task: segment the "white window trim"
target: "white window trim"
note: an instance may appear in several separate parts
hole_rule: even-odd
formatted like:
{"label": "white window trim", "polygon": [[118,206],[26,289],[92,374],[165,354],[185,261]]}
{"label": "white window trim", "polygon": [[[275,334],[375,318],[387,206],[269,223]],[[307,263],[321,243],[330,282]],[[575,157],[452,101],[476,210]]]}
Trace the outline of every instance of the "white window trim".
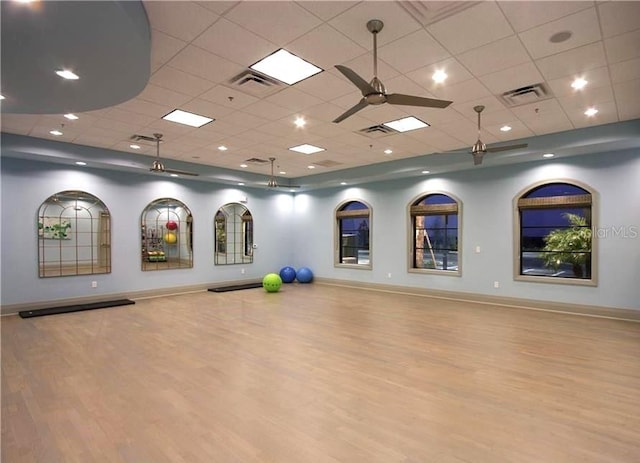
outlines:
{"label": "white window trim", "polygon": [[[369,203],[359,198],[351,198],[342,201],[337,205],[333,212],[334,234],[334,267],[339,268],[346,268],[366,270],[372,270],[373,266],[373,238],[373,209]],[[351,202],[358,202],[366,205],[368,209],[369,229],[369,264],[346,264],[340,262],[340,250],[341,242],[340,229],[337,218],[337,214],[344,206]]]}

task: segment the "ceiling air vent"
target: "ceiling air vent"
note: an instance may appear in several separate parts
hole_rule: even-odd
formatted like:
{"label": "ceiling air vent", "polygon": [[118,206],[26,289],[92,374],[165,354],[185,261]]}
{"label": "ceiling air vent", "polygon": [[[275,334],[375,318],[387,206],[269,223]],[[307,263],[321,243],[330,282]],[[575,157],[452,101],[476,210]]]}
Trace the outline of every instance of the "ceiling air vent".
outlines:
{"label": "ceiling air vent", "polygon": [[269,161],[264,159],[258,158],[251,158],[244,161],[247,163],[260,164],[264,164],[269,162]]}
{"label": "ceiling air vent", "polygon": [[329,168],[336,167],[342,165],[342,163],[336,161],[330,160],[321,160],[323,161],[318,161],[313,163],[314,165],[322,167]]}
{"label": "ceiling air vent", "polygon": [[376,126],[367,127],[358,131],[358,133],[363,134],[371,138],[379,138],[391,134],[398,133],[397,131],[389,127],[382,125],[374,125]]}
{"label": "ceiling air vent", "polygon": [[277,92],[283,88],[281,83],[275,79],[269,77],[255,71],[247,69],[234,77],[229,81],[230,86],[242,92],[258,97],[270,95]]}
{"label": "ceiling air vent", "polygon": [[479,1],[458,1],[454,2],[450,1],[401,1],[397,3],[417,21],[424,26],[430,25],[454,15],[480,3]]}
{"label": "ceiling air vent", "polygon": [[500,97],[505,102],[508,107],[513,107],[533,103],[551,98],[552,96],[550,92],[545,85],[541,83],[535,84],[523,87],[503,93]]}

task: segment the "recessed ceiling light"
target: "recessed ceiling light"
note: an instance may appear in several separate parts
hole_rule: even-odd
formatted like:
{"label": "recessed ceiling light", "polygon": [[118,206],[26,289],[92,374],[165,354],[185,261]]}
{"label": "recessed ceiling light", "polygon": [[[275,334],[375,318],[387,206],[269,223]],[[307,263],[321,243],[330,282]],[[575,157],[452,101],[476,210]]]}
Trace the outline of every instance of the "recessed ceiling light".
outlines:
{"label": "recessed ceiling light", "polygon": [[301,117],[297,117],[295,121],[294,122],[296,126],[296,127],[300,128],[305,126],[306,124],[306,123],[305,119]]}
{"label": "recessed ceiling light", "polygon": [[81,166],[86,166],[87,164],[86,162],[80,161],[76,161],[75,164]]}
{"label": "recessed ceiling light", "polygon": [[310,165],[309,164],[308,169],[315,169],[315,166],[314,165]]}
{"label": "recessed ceiling light", "polygon": [[418,129],[430,126],[426,123],[412,116],[401,119],[383,123],[383,125],[391,128],[399,132],[404,132]]}
{"label": "recessed ceiling light", "polygon": [[4,100],[6,98],[4,96],[0,94],[0,100]]}
{"label": "recessed ceiling light", "polygon": [[432,80],[436,83],[443,83],[446,79],[448,76],[445,71],[441,70],[436,70],[432,76]]}
{"label": "recessed ceiling light", "polygon": [[585,115],[589,117],[593,117],[594,115],[598,113],[598,111],[597,109],[592,107],[593,108],[588,108],[584,113]]}
{"label": "recessed ceiling light", "polygon": [[340,182],[340,185],[347,185],[347,182]]}
{"label": "recessed ceiling light", "polygon": [[325,149],[323,148],[308,144],[301,144],[303,145],[293,146],[295,147],[290,147],[289,150],[305,154],[313,154],[318,152],[325,151]]}
{"label": "recessed ceiling light", "polygon": [[170,174],[170,177],[179,177],[179,175],[174,173]]}
{"label": "recessed ceiling light", "polygon": [[70,120],[76,120],[80,118],[74,114],[70,113],[66,114],[65,113],[64,117]]}
{"label": "recessed ceiling light", "polygon": [[58,70],[56,71],[55,71],[57,75],[65,79],[70,80],[75,80],[79,79],[79,76],[69,70]]}
{"label": "recessed ceiling light", "polygon": [[49,133],[55,136],[59,136],[63,135],[63,132],[62,132],[58,130],[51,130]]}
{"label": "recessed ceiling light", "polygon": [[394,152],[390,149],[386,149],[383,151],[385,152],[383,153],[388,155],[393,153]]}
{"label": "recessed ceiling light", "polygon": [[219,145],[217,149],[221,151],[225,151],[229,149],[225,146],[223,145]]}
{"label": "recessed ceiling light", "polygon": [[431,172],[428,170],[424,170],[420,173],[424,174],[428,174]]}
{"label": "recessed ceiling light", "polygon": [[575,89],[575,90],[579,90],[583,88],[587,85],[588,81],[583,78],[577,78],[572,82],[571,87]]}
{"label": "recessed ceiling light", "polygon": [[508,125],[505,125],[501,127],[500,130],[504,132],[508,132],[508,131],[512,130],[512,127]]}
{"label": "recessed ceiling light", "polygon": [[286,173],[286,171],[279,171],[280,176],[281,175],[285,175]]}
{"label": "recessed ceiling light", "polygon": [[239,187],[240,186],[244,186],[246,184],[242,182],[238,182]]}
{"label": "recessed ceiling light", "polygon": [[134,144],[130,144],[129,147],[136,150],[141,149],[140,145]]}
{"label": "recessed ceiling light", "polygon": [[543,157],[546,158],[551,158],[555,156],[555,154],[553,153],[547,153],[543,154]]}
{"label": "recessed ceiling light", "polygon": [[176,109],[163,117],[162,119],[198,128],[208,123],[213,121],[214,119],[180,110]]}
{"label": "recessed ceiling light", "polygon": [[281,49],[264,58],[250,67],[250,68],[279,80],[289,85],[292,85],[322,71],[322,69],[294,55],[283,49]]}
{"label": "recessed ceiling light", "polygon": [[242,168],[245,168],[249,166],[246,164],[240,164],[241,169]]}

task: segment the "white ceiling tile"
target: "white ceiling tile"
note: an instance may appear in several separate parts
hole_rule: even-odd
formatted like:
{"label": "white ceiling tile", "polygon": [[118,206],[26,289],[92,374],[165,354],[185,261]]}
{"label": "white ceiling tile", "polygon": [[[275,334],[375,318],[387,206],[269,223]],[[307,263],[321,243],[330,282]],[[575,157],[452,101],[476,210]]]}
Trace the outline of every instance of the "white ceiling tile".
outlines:
{"label": "white ceiling tile", "polygon": [[306,93],[293,87],[289,87],[273,95],[266,98],[266,101],[268,101],[294,111],[299,112],[303,110],[307,107],[314,106],[323,102],[321,99]]}
{"label": "white ceiling tile", "polygon": [[[287,50],[323,69],[333,68],[336,64],[341,64],[362,55],[368,51],[351,40],[327,24],[324,24],[303,35],[287,45]],[[322,43],[322,47],[317,45]]]}
{"label": "white ceiling tile", "polygon": [[[357,58],[343,64],[347,67],[351,69],[363,78],[365,81],[370,82],[374,75],[373,57],[373,53],[365,53]],[[394,77],[399,74],[397,70],[390,66],[382,59],[378,58],[378,78],[383,81]],[[328,69],[327,72],[330,72],[347,82],[350,82],[340,72],[335,69]],[[355,85],[353,88],[356,89]]]}
{"label": "white ceiling tile", "polygon": [[170,141],[177,137],[195,132],[198,129],[185,125],[162,119],[158,119],[150,124],[144,129],[148,132],[144,134],[148,136],[154,133],[161,133],[165,135],[163,140]]}
{"label": "white ceiling tile", "polygon": [[[507,141],[530,137],[534,135],[532,131],[521,121],[517,120],[512,114],[512,119],[504,118],[500,123],[494,124],[488,123],[483,117],[482,124],[483,130],[491,134],[498,140],[503,141]],[[510,126],[511,130],[507,132],[503,132],[499,129],[506,125]]]}
{"label": "white ceiling tile", "polygon": [[251,104],[255,103],[260,100],[255,97],[226,86],[219,85],[199,96],[201,98],[213,102],[220,105],[234,109],[241,109]]}
{"label": "white ceiling tile", "polygon": [[279,120],[295,113],[291,110],[264,100],[260,100],[243,108],[243,111],[271,121]]}
{"label": "white ceiling tile", "polygon": [[[521,40],[533,58],[536,59],[556,54],[601,40],[600,30],[597,16],[595,8],[590,8],[557,20],[550,22],[518,34]],[[572,33],[571,37],[565,41],[557,43],[551,42],[550,39],[555,33],[567,31]]]}
{"label": "white ceiling tile", "polygon": [[448,85],[441,88],[436,88],[432,89],[432,93],[438,98],[453,101],[457,103],[460,103],[485,97],[491,95],[488,89],[477,79],[471,79],[466,81],[452,85]]}
{"label": "white ceiling tile", "polygon": [[318,1],[314,2],[308,1],[301,1],[297,3],[302,7],[309,11],[322,20],[327,21],[359,3],[358,1]]}
{"label": "white ceiling tile", "polygon": [[636,1],[612,1],[598,4],[598,10],[603,37],[608,38],[628,32],[640,29],[640,2]]}
{"label": "white ceiling tile", "polygon": [[141,93],[136,97],[142,100],[148,101],[160,104],[166,104],[177,108],[194,98],[192,96],[149,83]]}
{"label": "white ceiling tile", "polygon": [[640,93],[638,90],[640,87],[640,79],[637,80],[629,81],[614,84],[614,91],[618,109],[620,120],[626,120],[640,118]]}
{"label": "white ceiling tile", "polygon": [[449,151],[449,150],[462,148],[467,146],[466,142],[461,140],[433,127],[430,127],[426,129],[407,132],[407,136],[422,141],[435,148],[438,152]]}
{"label": "white ceiling tile", "polygon": [[384,25],[377,37],[378,47],[382,46],[419,29],[421,25],[413,19],[398,3],[382,1],[376,2],[364,1],[334,18],[330,20],[329,24],[349,38],[368,50],[373,50],[373,37],[367,28],[367,22],[372,19],[378,19],[383,21]]}
{"label": "white ceiling tile", "polygon": [[[547,83],[551,91],[556,97],[569,96],[581,92],[587,93],[594,89],[605,86],[610,86],[611,82],[609,78],[609,68],[604,67],[589,70],[577,75],[566,76],[558,79],[548,80]],[[579,77],[584,79],[588,82],[585,88],[581,90],[576,90],[571,87],[572,82]]]}
{"label": "white ceiling tile", "polygon": [[626,81],[640,79],[640,58],[636,58],[630,60],[613,64],[610,67],[611,79],[613,83],[617,83],[626,82]]}
{"label": "white ceiling tile", "polygon": [[206,1],[199,1],[195,3],[218,14],[222,15],[227,12],[236,5],[241,2],[237,1],[227,1],[217,0],[213,1],[210,0]]}
{"label": "white ceiling tile", "polygon": [[574,126],[564,113],[557,113],[544,118],[539,118],[529,119],[524,122],[529,129],[536,135],[561,132],[571,130],[575,127]]}
{"label": "white ceiling tile", "polygon": [[518,118],[528,124],[531,120],[542,120],[546,118],[556,117],[564,113],[557,99],[554,98],[515,107],[512,107],[511,110]]}
{"label": "white ceiling tile", "polygon": [[129,122],[118,121],[113,119],[102,118],[96,121],[91,127],[105,129],[125,134],[132,135],[140,132],[144,130],[144,126],[138,126]]}
{"label": "white ceiling tile", "polygon": [[219,119],[232,114],[237,110],[203,99],[194,99],[182,105],[180,109],[210,118]]}
{"label": "white ceiling tile", "polygon": [[217,84],[210,81],[182,71],[167,65],[160,68],[150,77],[150,83],[168,89],[172,89],[191,96],[196,97],[209,90]]}
{"label": "white ceiling tile", "polygon": [[244,111],[237,111],[225,116],[225,122],[231,124],[246,128],[247,129],[254,129],[268,122],[268,120],[249,113]]}
{"label": "white ceiling tile", "polygon": [[2,130],[11,133],[16,133],[26,135],[35,127],[38,121],[38,116],[23,114],[2,114],[1,124]]}
{"label": "white ceiling tile", "polygon": [[447,49],[453,54],[458,54],[508,36],[513,35],[514,32],[501,11],[494,2],[482,2],[477,5],[451,17],[449,17],[427,27],[427,31]]}
{"label": "white ceiling tile", "polygon": [[605,102],[602,102],[597,105],[598,112],[595,116],[589,117],[584,114],[584,108],[580,107],[571,107],[565,108],[565,111],[574,128],[581,128],[617,122],[618,118],[617,109],[614,101],[609,101]]}
{"label": "white ceiling tile", "polygon": [[605,39],[604,43],[609,63],[616,63],[635,58],[640,56],[640,30],[635,30],[637,31],[627,33],[610,38]]}
{"label": "white ceiling tile", "polygon": [[168,61],[187,45],[187,42],[181,40],[154,29],[152,29],[151,34],[152,41],[151,50],[151,66],[153,72]]}
{"label": "white ceiling tile", "polygon": [[282,1],[262,1],[258,3],[250,2],[242,2],[225,15],[226,18],[245,28],[250,30],[273,43],[279,46],[283,46],[321,24],[321,20],[295,3]]}
{"label": "white ceiling tile", "polygon": [[589,1],[500,1],[499,6],[513,27],[517,32],[521,32],[543,24],[552,21],[556,20],[593,6],[595,2]]}
{"label": "white ceiling tile", "polygon": [[246,68],[192,45],[189,45],[168,62],[169,65],[180,70],[213,82],[220,83],[227,81]]}
{"label": "white ceiling tile", "polygon": [[613,102],[614,100],[614,95],[612,87],[608,86],[596,88],[590,88],[588,91],[578,92],[558,98],[559,103],[568,114],[577,110],[583,112],[590,107],[594,107],[600,110],[599,106],[604,103]]}
{"label": "white ceiling tile", "polygon": [[567,76],[577,76],[591,69],[599,68],[607,65],[607,61],[605,55],[603,46],[601,41],[541,59],[534,61],[542,74],[547,80],[555,79]]}
{"label": "white ceiling tile", "polygon": [[104,118],[112,119],[137,125],[146,126],[156,120],[158,117],[145,114],[138,113],[134,112],[121,108],[114,107],[104,114]]}
{"label": "white ceiling tile", "polygon": [[[442,87],[462,82],[473,78],[472,74],[454,58],[451,58],[416,70],[406,74],[409,78],[416,82],[429,91]],[[440,70],[446,72],[448,76],[445,82],[439,84],[434,82],[432,78],[433,74]]]}
{"label": "white ceiling tile", "polygon": [[489,74],[521,64],[529,63],[530,59],[528,54],[518,38],[513,35],[458,55],[457,59],[476,76],[481,76]]}
{"label": "white ceiling tile", "polygon": [[529,62],[480,77],[480,81],[492,92],[497,95],[501,94],[508,91],[543,82],[544,78],[533,63]]}
{"label": "white ceiling tile", "polygon": [[339,77],[330,72],[322,72],[296,84],[295,87],[299,90],[317,97],[323,100],[330,99],[351,93],[355,88],[352,83],[343,77]]}
{"label": "white ceiling tile", "polygon": [[419,30],[412,33],[379,48],[378,56],[396,69],[401,72],[408,72],[441,61],[450,57],[450,53],[438,43],[425,30]]}
{"label": "white ceiling tile", "polygon": [[168,105],[153,103],[136,98],[115,106],[115,108],[124,110],[153,117],[157,119],[162,117],[174,109],[176,109]]}
{"label": "white ceiling tile", "polygon": [[150,23],[154,28],[171,36],[187,42],[191,41],[201,33],[211,24],[219,18],[217,14],[193,2],[179,1],[155,1],[145,0],[144,5]]}
{"label": "white ceiling tile", "polygon": [[193,44],[214,54],[236,63],[244,67],[248,67],[254,64],[261,59],[269,55],[278,49],[276,45],[234,23],[222,18],[212,25],[193,41]]}

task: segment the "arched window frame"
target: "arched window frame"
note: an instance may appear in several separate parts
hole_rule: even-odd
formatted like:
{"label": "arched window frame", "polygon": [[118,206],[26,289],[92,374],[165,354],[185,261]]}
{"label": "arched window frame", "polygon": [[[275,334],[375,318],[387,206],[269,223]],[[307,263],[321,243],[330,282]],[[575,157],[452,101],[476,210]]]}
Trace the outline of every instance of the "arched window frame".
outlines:
{"label": "arched window frame", "polygon": [[[338,204],[334,211],[334,266],[344,268],[372,269],[373,256],[372,249],[372,209],[371,205],[361,199],[355,198],[345,200]],[[364,248],[362,249],[356,249],[356,256],[344,257],[342,255],[343,242],[342,231],[342,219],[366,219],[366,223],[368,227],[368,232],[363,244],[356,244],[356,248]],[[367,209],[345,210],[348,205],[355,202],[365,205]],[[365,242],[368,252],[368,259],[364,250]],[[344,262],[348,258],[356,260]],[[356,236],[356,239],[360,237]]]}
{"label": "arched window frame", "polygon": [[[408,254],[407,268],[409,273],[432,274],[451,276],[462,276],[462,229],[463,225],[462,214],[462,201],[456,196],[446,191],[434,190],[421,193],[413,198],[407,206],[408,234],[407,244]],[[418,215],[439,215],[443,214],[457,214],[457,270],[432,269],[415,267],[416,249],[416,222],[414,218]],[[420,202],[430,195],[443,195],[448,197],[454,201],[454,204],[436,204],[428,206],[418,206],[416,203]]]}
{"label": "arched window frame", "polygon": [[[590,278],[573,278],[536,275],[521,275],[521,268],[521,240],[522,228],[520,211],[524,208],[535,206],[534,201],[527,201],[526,195],[539,188],[553,184],[565,184],[580,188],[588,192],[591,198],[564,197],[562,196],[556,197],[530,198],[537,200],[541,208],[560,207],[564,205],[585,206],[590,202],[591,230],[597,229],[598,215],[598,194],[592,187],[582,182],[573,179],[559,178],[540,181],[530,185],[520,191],[513,199],[513,235],[514,239],[513,258],[514,265],[513,270],[514,280],[530,282],[583,286],[597,286],[598,241],[592,234],[591,249],[591,271]],[[555,198],[565,198],[564,200]]]}

